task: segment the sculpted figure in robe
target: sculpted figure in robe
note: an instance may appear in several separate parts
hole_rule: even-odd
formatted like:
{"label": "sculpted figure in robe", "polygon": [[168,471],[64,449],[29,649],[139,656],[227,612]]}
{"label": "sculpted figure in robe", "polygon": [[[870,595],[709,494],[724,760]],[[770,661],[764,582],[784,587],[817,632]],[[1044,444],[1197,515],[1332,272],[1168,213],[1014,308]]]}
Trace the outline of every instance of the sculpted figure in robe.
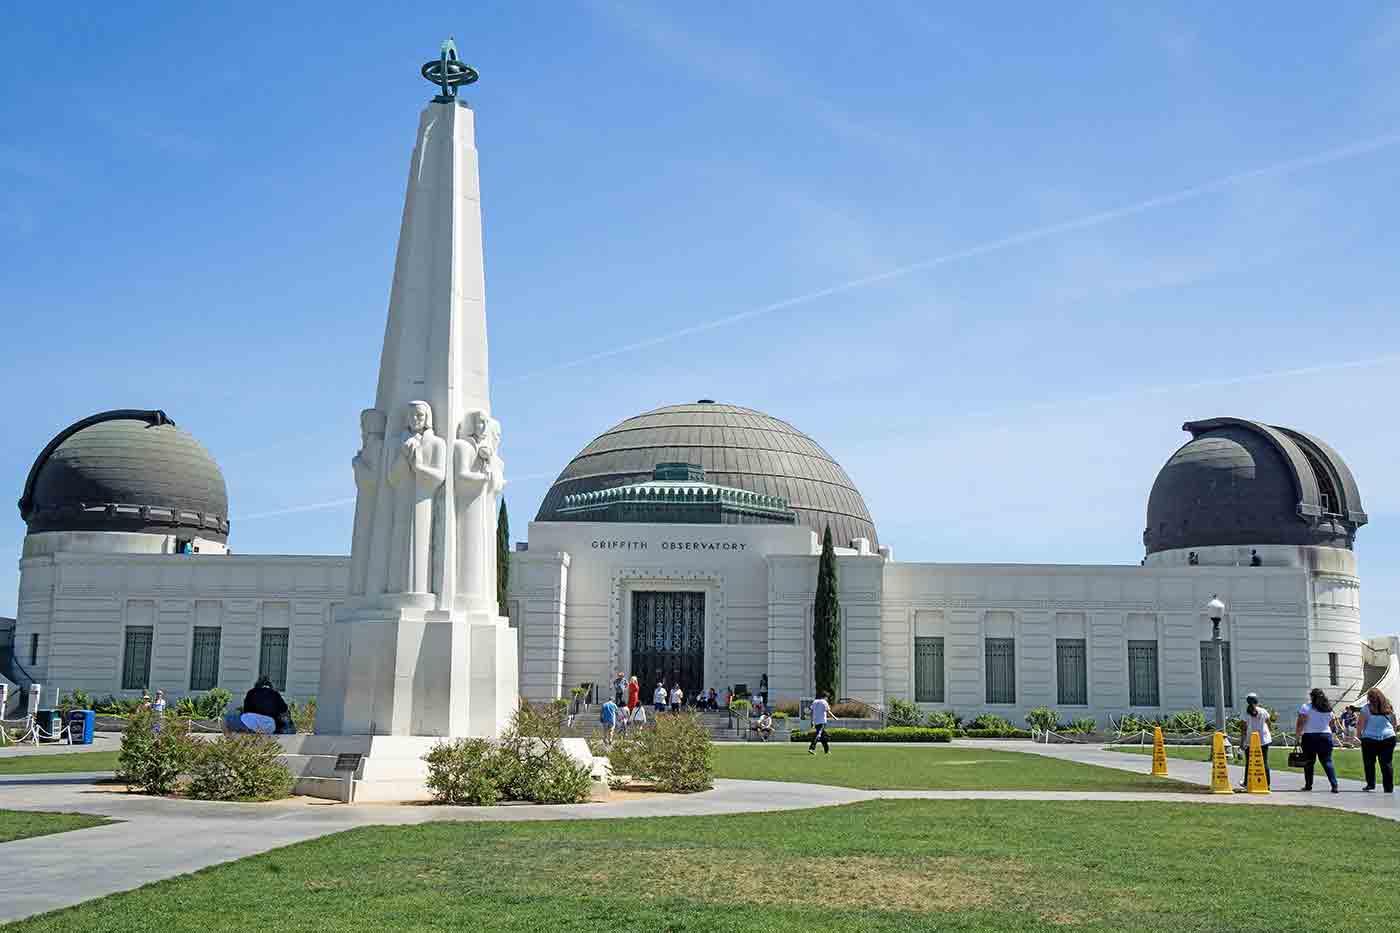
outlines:
{"label": "sculpted figure in robe", "polygon": [[370,544],[369,539],[373,522],[383,458],[383,443],[387,420],[384,412],[374,408],[361,411],[362,445],[351,462],[357,490],[352,546],[351,593],[358,595],[365,593]]}
{"label": "sculpted figure in robe", "polygon": [[406,407],[404,414],[405,432],[388,472],[387,481],[394,491],[393,528],[389,592],[432,593],[434,497],[445,482],[447,466],[447,442],[433,432],[431,407],[425,401],[411,401]]}
{"label": "sculpted figure in robe", "polygon": [[457,538],[457,592],[468,610],[478,610],[496,614],[496,499],[505,484],[503,461],[499,455],[501,424],[481,410],[467,413],[458,429],[458,437],[453,444],[453,461]]}

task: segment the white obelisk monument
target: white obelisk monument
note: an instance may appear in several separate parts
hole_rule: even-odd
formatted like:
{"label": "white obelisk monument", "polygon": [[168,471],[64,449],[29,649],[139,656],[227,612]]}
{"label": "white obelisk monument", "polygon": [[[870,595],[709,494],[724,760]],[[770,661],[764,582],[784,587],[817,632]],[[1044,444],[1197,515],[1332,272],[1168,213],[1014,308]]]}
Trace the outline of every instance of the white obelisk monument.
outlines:
{"label": "white obelisk monument", "polygon": [[[374,407],[361,412],[361,446],[352,463],[357,490],[349,598],[325,629],[315,737],[304,742],[300,754],[360,753],[365,759],[356,777],[389,785],[422,773],[418,756],[440,737],[496,736],[518,703],[516,633],[499,614],[496,599],[496,523],[498,495],[504,484],[500,425],[490,414],[481,214],[473,113],[456,95],[456,87],[476,80],[476,72],[459,62],[449,40],[440,60],[423,66],[424,76],[442,85],[442,92],[422,111],[411,161]],[[394,737],[382,742],[318,741],[353,737]]]}

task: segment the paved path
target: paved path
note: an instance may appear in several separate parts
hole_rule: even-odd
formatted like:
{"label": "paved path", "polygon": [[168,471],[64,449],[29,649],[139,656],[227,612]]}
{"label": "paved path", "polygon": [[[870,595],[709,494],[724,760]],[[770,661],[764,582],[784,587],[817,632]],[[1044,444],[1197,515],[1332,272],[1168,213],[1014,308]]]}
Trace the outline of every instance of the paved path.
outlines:
{"label": "paved path", "polygon": [[120,733],[96,733],[92,745],[71,745],[63,743],[41,743],[37,745],[29,743],[7,745],[0,748],[0,760],[12,757],[20,757],[34,755],[45,755],[83,753],[110,751],[120,751]]}
{"label": "paved path", "polygon": [[[1301,775],[1275,771],[1276,794],[1220,796],[1156,792],[919,791],[870,791],[820,785],[761,781],[719,780],[714,790],[696,795],[641,795],[622,800],[578,805],[468,808],[358,804],[351,806],[302,798],[265,804],[238,804],[165,799],[133,795],[96,783],[104,774],[0,775],[0,798],[5,809],[80,812],[121,820],[115,824],[3,844],[3,869],[0,873],[0,923],[58,908],[331,833],[366,825],[409,825],[438,820],[509,821],[711,815],[809,808],[880,799],[1104,800],[1262,806],[1303,804],[1329,807],[1400,820],[1396,795],[1362,794],[1358,782],[1343,782],[1343,794],[1288,792],[1301,786]],[[1150,757],[1110,752],[1091,746],[1037,745],[1023,741],[978,741],[976,745],[1026,752],[1144,773],[1150,769]],[[1203,784],[1209,781],[1209,764],[1170,759],[1171,777]],[[1238,781],[1242,769],[1232,768],[1232,777]]]}

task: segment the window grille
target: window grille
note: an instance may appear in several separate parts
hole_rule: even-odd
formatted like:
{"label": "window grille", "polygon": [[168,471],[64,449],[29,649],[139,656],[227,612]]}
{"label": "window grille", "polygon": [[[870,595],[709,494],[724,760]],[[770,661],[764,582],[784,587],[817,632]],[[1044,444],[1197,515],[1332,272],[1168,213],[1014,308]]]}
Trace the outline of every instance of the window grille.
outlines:
{"label": "window grille", "polygon": [[1015,638],[987,638],[985,641],[986,703],[1014,704],[1016,700],[1015,669]]}
{"label": "window grille", "polygon": [[211,690],[218,685],[221,638],[221,629],[217,627],[195,627],[193,635],[190,686],[190,690]]}
{"label": "window grille", "polygon": [[153,639],[153,626],[131,626],[126,629],[123,662],[122,690],[145,690],[149,688],[151,659]]}
{"label": "window grille", "polygon": [[1087,658],[1086,643],[1084,639],[1058,639],[1056,646],[1057,676],[1057,702],[1062,705],[1088,705],[1087,676]]}
{"label": "window grille", "polygon": [[1328,657],[1329,671],[1329,684],[1332,686],[1338,686],[1340,682],[1339,671],[1339,655],[1336,653],[1329,653]]}
{"label": "window grille", "polygon": [[[1202,681],[1202,707],[1211,710],[1216,704],[1215,694],[1216,686],[1214,641],[1201,641],[1200,646]],[[1224,676],[1224,707],[1233,707],[1234,703],[1231,670],[1232,672],[1231,643],[1223,640],[1221,644]]]}
{"label": "window grille", "polygon": [[267,676],[278,691],[286,691],[289,630],[285,628],[264,628],[261,634],[259,677]]}
{"label": "window grille", "polygon": [[1153,641],[1129,641],[1128,646],[1129,672],[1129,702],[1131,706],[1155,707],[1160,705],[1158,672],[1157,643]]}
{"label": "window grille", "polygon": [[944,657],[944,637],[915,637],[915,702],[941,703],[945,702]]}

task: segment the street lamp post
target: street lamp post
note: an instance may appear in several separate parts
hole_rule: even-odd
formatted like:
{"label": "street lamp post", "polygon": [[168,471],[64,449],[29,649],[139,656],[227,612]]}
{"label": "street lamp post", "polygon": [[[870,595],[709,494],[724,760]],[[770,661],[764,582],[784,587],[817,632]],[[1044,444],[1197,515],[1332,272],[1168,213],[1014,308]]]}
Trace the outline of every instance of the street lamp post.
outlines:
{"label": "street lamp post", "polygon": [[1226,727],[1224,707],[1224,690],[1225,676],[1223,660],[1223,643],[1221,637],[1220,625],[1225,611],[1225,605],[1215,593],[1204,608],[1212,622],[1212,637],[1215,674],[1215,701],[1217,730],[1223,733]]}

